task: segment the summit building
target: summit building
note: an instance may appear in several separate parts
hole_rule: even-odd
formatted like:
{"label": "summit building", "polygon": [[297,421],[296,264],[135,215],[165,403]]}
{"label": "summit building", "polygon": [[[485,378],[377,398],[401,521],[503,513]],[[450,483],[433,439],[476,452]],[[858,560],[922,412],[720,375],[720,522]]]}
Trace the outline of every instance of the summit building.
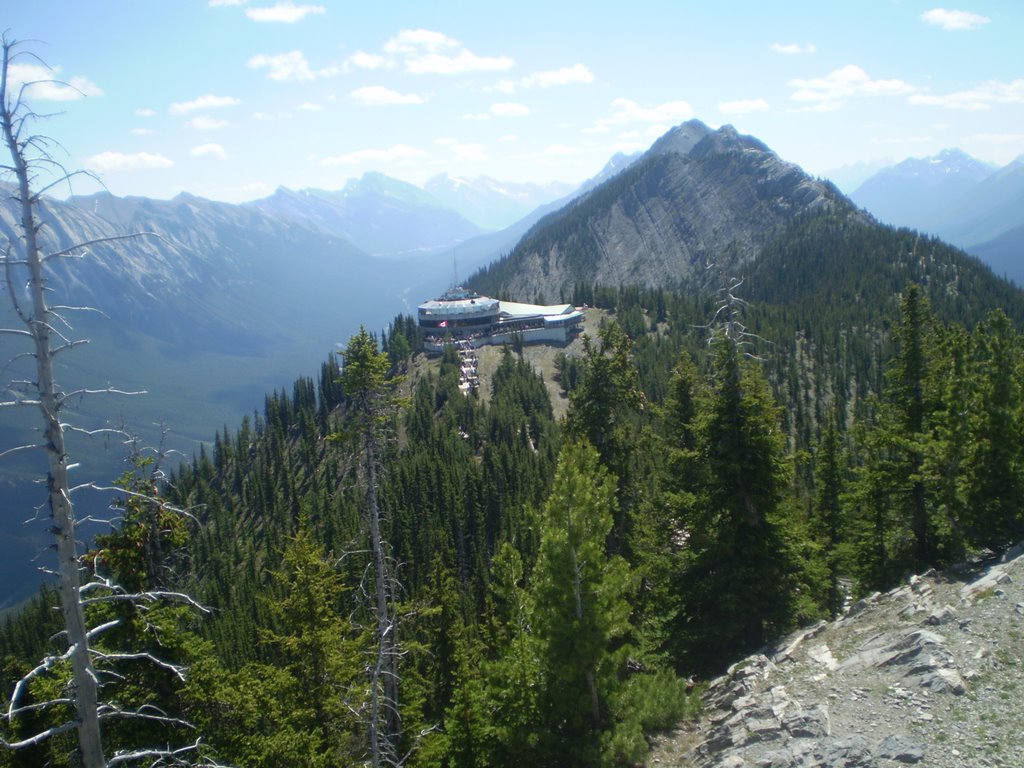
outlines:
{"label": "summit building", "polygon": [[487,297],[468,289],[458,287],[447,290],[441,297],[419,304],[417,321],[424,339],[424,350],[428,352],[441,352],[446,344],[463,341],[474,347],[495,344],[511,343],[515,334],[522,338],[523,343],[541,343],[566,344],[580,332],[584,316],[583,312],[568,304],[558,305],[539,305],[501,301]]}

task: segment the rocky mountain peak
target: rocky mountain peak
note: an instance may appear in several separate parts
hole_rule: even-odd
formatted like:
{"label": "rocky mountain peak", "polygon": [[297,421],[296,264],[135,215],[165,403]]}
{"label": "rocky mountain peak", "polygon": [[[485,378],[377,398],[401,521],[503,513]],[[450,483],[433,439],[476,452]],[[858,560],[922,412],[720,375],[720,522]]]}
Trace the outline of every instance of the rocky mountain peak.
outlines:
{"label": "rocky mountain peak", "polygon": [[827,207],[849,205],[833,188],[808,176],[798,166],[783,161],[763,143],[728,126],[713,130],[695,119],[670,130],[628,168],[602,181],[577,201],[538,224],[505,259],[489,270],[488,279],[475,286],[481,290],[527,296],[567,293],[576,282],[660,285],[702,276],[709,261],[716,261],[723,269],[742,268],[751,262],[800,215]]}
{"label": "rocky mountain peak", "polygon": [[752,136],[741,134],[731,125],[725,125],[704,137],[690,152],[691,157],[706,157],[710,155],[736,151],[745,151],[749,150],[770,154],[773,158],[778,156],[769,149],[767,145]]}
{"label": "rocky mountain peak", "polygon": [[654,143],[648,151],[647,155],[656,155],[672,153],[686,155],[699,143],[709,135],[713,133],[712,129],[699,120],[694,119],[683,123],[671,129]]}

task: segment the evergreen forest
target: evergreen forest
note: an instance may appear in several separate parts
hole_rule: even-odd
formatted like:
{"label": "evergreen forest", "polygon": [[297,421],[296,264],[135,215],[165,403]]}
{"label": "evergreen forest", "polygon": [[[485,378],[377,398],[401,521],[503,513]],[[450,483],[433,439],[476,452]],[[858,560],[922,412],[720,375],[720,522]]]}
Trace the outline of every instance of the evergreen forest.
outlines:
{"label": "evergreen forest", "polygon": [[[643,764],[650,735],[696,713],[702,685],[736,661],[799,626],[839,615],[850,601],[916,573],[995,552],[1024,536],[1024,341],[1019,330],[1024,304],[1017,290],[992,278],[978,290],[940,278],[926,258],[910,258],[902,282],[861,284],[862,270],[805,264],[840,224],[819,219],[763,258],[766,267],[745,283],[723,278],[719,290],[575,285],[568,300],[601,310],[578,355],[556,354],[557,384],[568,399],[567,415],[556,420],[545,383],[517,345],[503,348],[489,390],[463,395],[454,348],[432,362],[422,359],[414,318],[399,316],[379,335],[363,329],[314,376],[266,396],[263,410],[222,431],[189,462],[134,451],[114,495],[121,523],[92,544],[84,563],[100,586],[86,609],[97,652],[117,666],[100,681],[105,705],[122,714],[103,729],[109,763],[281,766],[626,766]],[[5,743],[52,730],[48,738],[0,754],[2,766],[78,765],[74,732],[56,728],[68,718],[68,654],[49,586],[1,627],[0,659],[17,714],[4,720]],[[898,253],[919,254],[916,233],[843,232],[846,248],[899,267]],[[128,592],[169,598],[147,602],[111,599]],[[831,288],[802,280],[828,271]],[[183,745],[148,758],[150,745]],[[43,658],[47,667],[13,689]],[[800,275],[785,271],[802,259]]]}

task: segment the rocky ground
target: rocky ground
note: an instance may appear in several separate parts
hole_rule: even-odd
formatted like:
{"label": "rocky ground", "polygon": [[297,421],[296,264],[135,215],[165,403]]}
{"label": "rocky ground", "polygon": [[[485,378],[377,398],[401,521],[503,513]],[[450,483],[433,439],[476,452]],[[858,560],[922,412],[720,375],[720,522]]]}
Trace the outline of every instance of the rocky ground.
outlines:
{"label": "rocky ground", "polygon": [[938,768],[1021,768],[1024,759],[1024,542],[1000,558],[978,562],[943,573],[930,572],[910,579],[903,587],[853,603],[842,619],[805,629],[731,667],[726,675],[712,682],[704,695],[705,710],[701,719],[659,739],[649,759],[649,766],[692,766],[696,768],[883,768],[913,764]]}

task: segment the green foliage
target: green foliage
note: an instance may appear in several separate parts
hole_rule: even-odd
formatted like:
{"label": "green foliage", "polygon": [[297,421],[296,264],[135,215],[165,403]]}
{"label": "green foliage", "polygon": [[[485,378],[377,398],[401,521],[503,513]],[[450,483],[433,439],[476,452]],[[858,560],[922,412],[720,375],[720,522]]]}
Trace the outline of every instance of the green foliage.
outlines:
{"label": "green foliage", "polygon": [[365,707],[363,672],[366,640],[340,613],[346,589],[340,575],[306,527],[302,525],[284,550],[282,568],[271,575],[278,597],[267,602],[275,630],[262,630],[261,643],[274,663],[249,663],[236,672],[226,671],[209,658],[194,667],[189,677],[187,694],[196,724],[220,758],[242,765],[265,766],[319,766],[356,765],[365,746],[360,711]]}
{"label": "green foliage", "polygon": [[846,471],[840,443],[840,436],[834,415],[829,415],[815,455],[815,494],[809,523],[810,533],[818,547],[827,583],[827,594],[823,602],[829,615],[834,618],[840,613],[845,601],[845,595],[841,587],[841,580],[849,571],[848,556],[850,536],[842,499],[846,489]]}
{"label": "green foliage", "polygon": [[[96,536],[95,545],[81,560],[93,577],[82,589],[87,626],[94,628],[91,646],[107,715],[103,721],[103,740],[110,754],[171,744],[186,746],[195,740],[184,719],[189,707],[184,688],[184,675],[189,666],[212,651],[196,634],[199,613],[176,591],[185,560],[181,554],[189,536],[185,517],[160,498],[153,476],[154,461],[132,456],[132,468],[115,483],[122,491],[111,506],[121,511],[120,524],[110,532]],[[9,632],[21,627],[8,646],[17,656],[6,659],[6,671],[15,679],[27,673],[45,652],[49,660],[30,681],[17,704],[27,706],[50,702],[24,719],[14,718],[11,735],[23,738],[75,719],[75,714],[68,704],[67,687],[71,678],[70,662],[65,658],[66,637],[52,628],[60,625],[57,594],[45,587],[27,614],[8,624]],[[15,764],[76,765],[71,734],[45,740],[38,746],[18,754]],[[28,632],[22,621],[34,616],[39,622]],[[32,632],[46,634],[32,638]]]}
{"label": "green foliage", "polygon": [[964,448],[965,500],[965,524],[972,544],[997,548],[1009,544],[1024,532],[1024,511],[1020,502],[1024,497],[1024,456],[1021,447],[1024,437],[1024,346],[1005,313],[997,310],[989,315],[977,328],[972,338],[974,351],[972,370],[975,390],[971,399],[970,444]]}
{"label": "green foliage", "polygon": [[625,653],[619,642],[629,633],[630,607],[628,597],[634,587],[628,565],[620,556],[605,554],[605,544],[612,527],[615,504],[615,480],[600,463],[596,449],[585,443],[573,443],[564,446],[549,497],[540,515],[541,543],[533,578],[533,620],[540,643],[539,654],[544,688],[541,701],[548,739],[560,765],[594,765],[598,759],[599,734],[614,729],[608,702],[616,693],[625,664]]}
{"label": "green foliage", "polygon": [[751,365],[742,363],[737,345],[725,338],[715,341],[711,373],[700,393],[694,392],[693,374],[684,367],[676,381],[669,422],[675,429],[666,482],[674,506],[674,526],[665,534],[683,546],[678,559],[681,568],[674,578],[678,595],[678,615],[673,630],[676,659],[684,668],[705,673],[715,671],[793,625],[797,612],[793,597],[802,577],[790,535],[795,529],[787,520],[783,503],[788,485],[788,469],[777,411],[764,380]]}
{"label": "green foliage", "polygon": [[566,423],[567,433],[576,439],[588,441],[598,452],[602,464],[616,479],[617,510],[609,539],[612,550],[628,556],[633,532],[633,512],[636,504],[637,480],[634,464],[638,431],[636,417],[644,410],[645,398],[639,382],[638,372],[631,355],[632,343],[625,331],[615,322],[602,327],[599,336],[600,342],[596,347],[585,335],[581,371],[577,385],[570,394],[570,405]]}

